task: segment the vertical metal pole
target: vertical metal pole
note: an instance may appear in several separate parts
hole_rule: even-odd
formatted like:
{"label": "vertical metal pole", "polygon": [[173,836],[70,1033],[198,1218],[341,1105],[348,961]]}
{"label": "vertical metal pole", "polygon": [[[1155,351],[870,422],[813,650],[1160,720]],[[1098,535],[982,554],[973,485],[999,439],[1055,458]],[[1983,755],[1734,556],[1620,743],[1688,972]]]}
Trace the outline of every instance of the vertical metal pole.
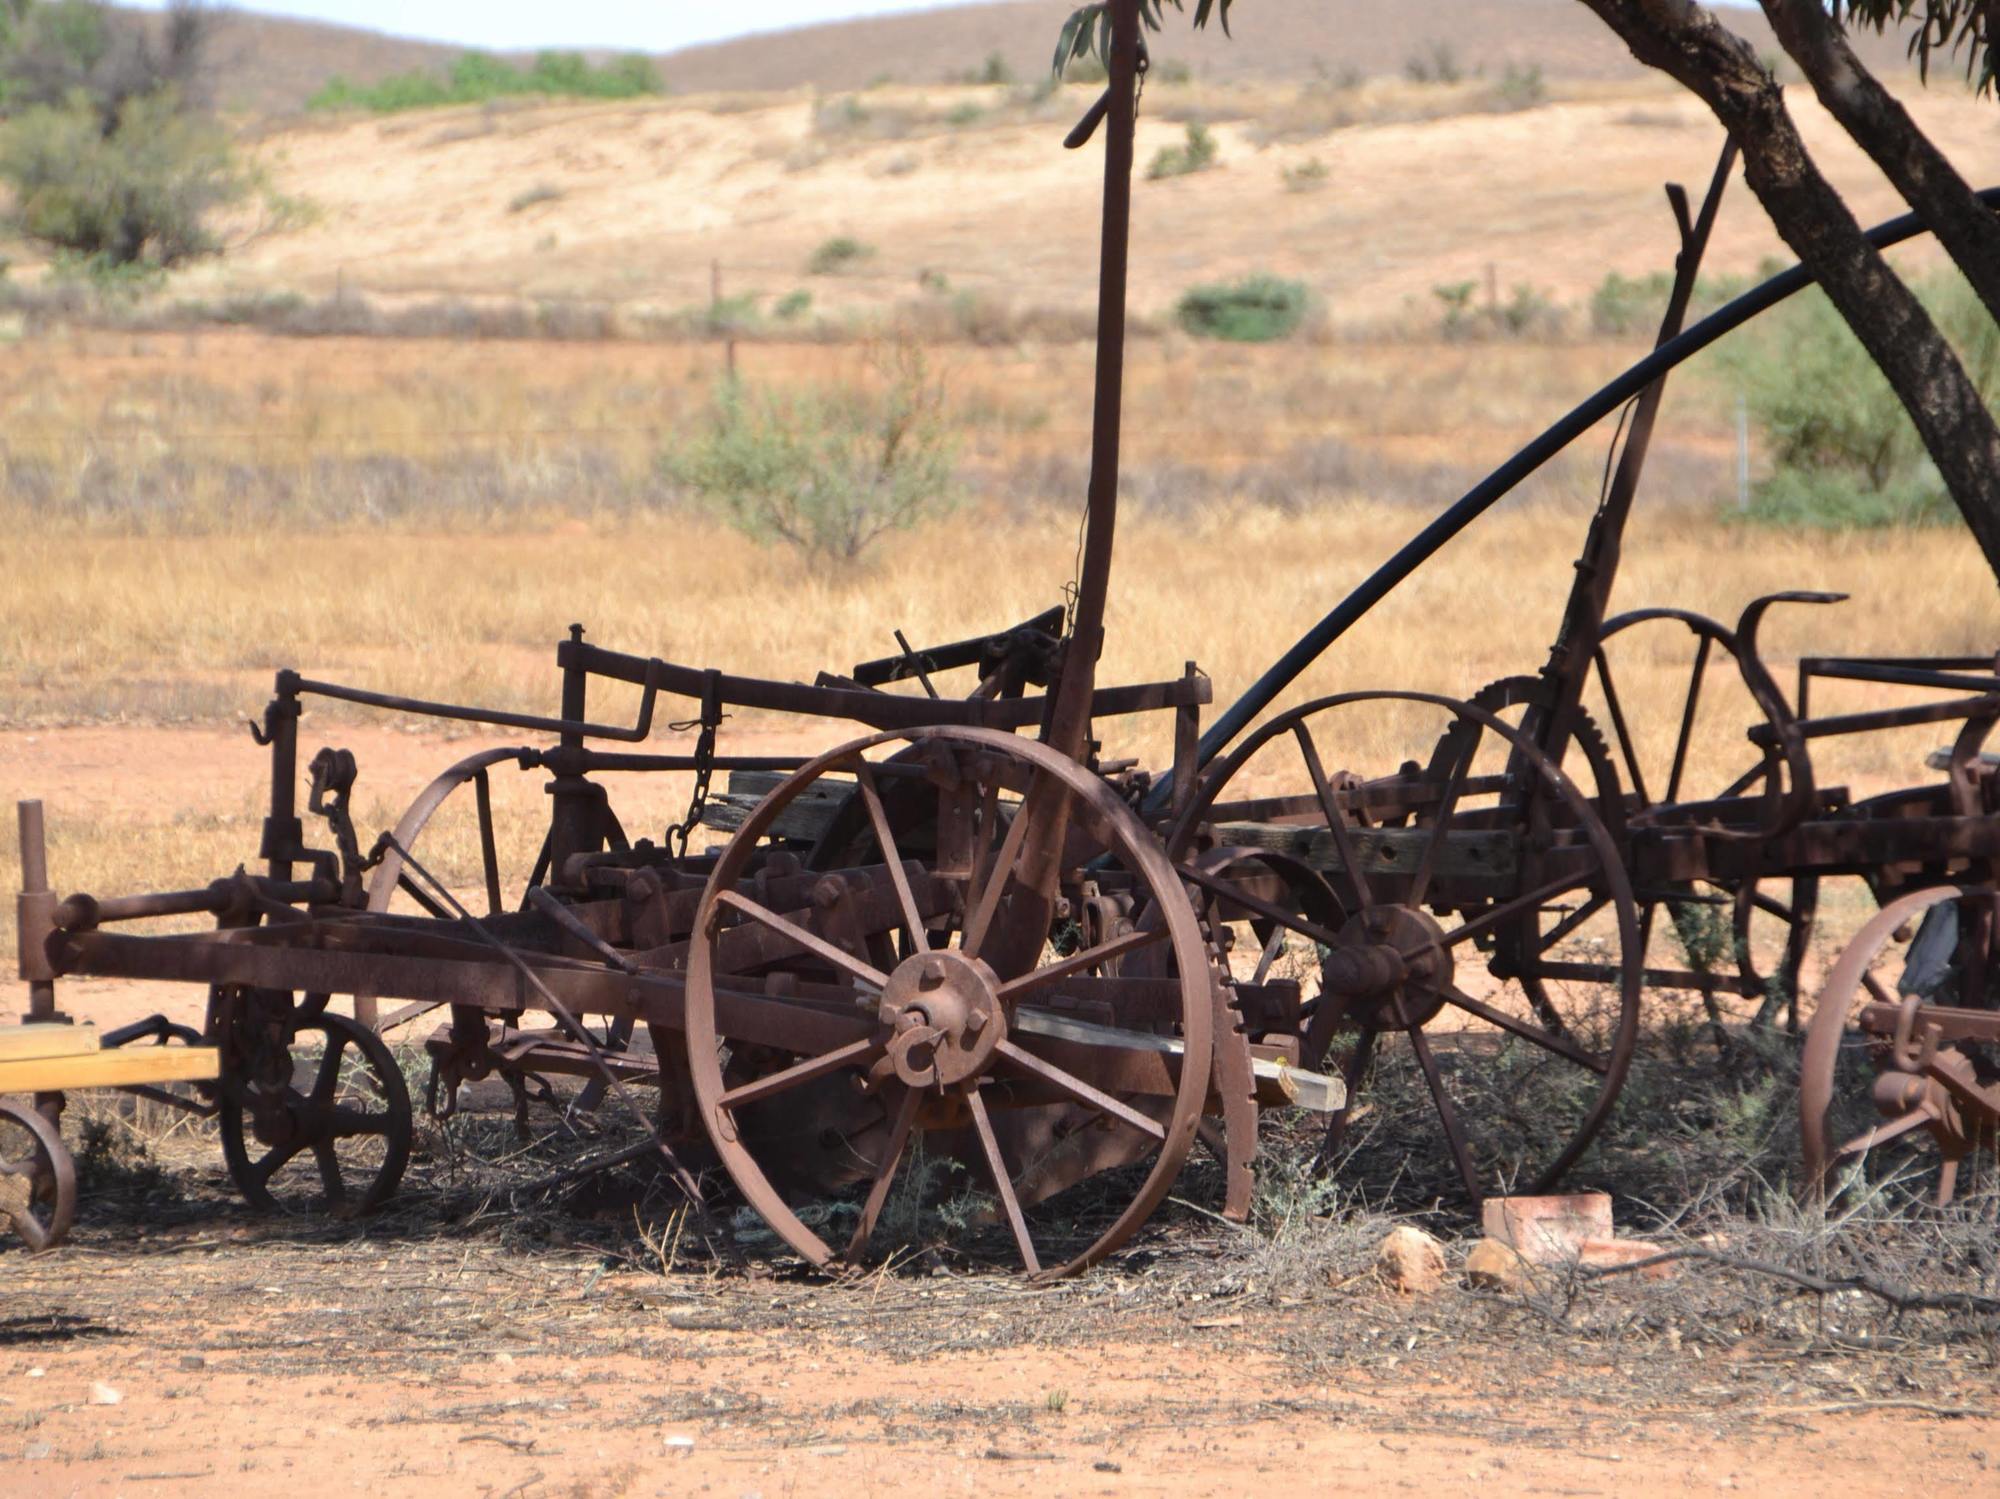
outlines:
{"label": "vertical metal pole", "polygon": [[22,884],[17,899],[17,944],[19,976],[29,985],[28,1022],[49,1022],[58,1018],[55,1006],[53,975],[44,947],[52,926],[55,901],[48,879],[43,804],[38,800],[21,800],[17,805]]}
{"label": "vertical metal pole", "polygon": [[[19,974],[28,983],[29,999],[25,1023],[63,1023],[70,1019],[56,1010],[53,972],[45,947],[53,928],[55,897],[48,880],[43,806],[39,800],[21,800],[17,805],[22,886],[17,898],[17,958]],[[62,1093],[37,1093],[33,1104],[52,1124],[59,1123],[63,1105]]]}
{"label": "vertical metal pole", "polygon": [[1075,612],[1046,739],[1053,748],[1081,761],[1088,739],[1090,702],[1103,641],[1103,621],[1114,537],[1119,467],[1132,171],[1140,33],[1138,0],[1111,0],[1112,29],[1106,131],[1092,454],[1088,491],[1086,537]]}
{"label": "vertical metal pole", "polygon": [[300,710],[295,673],[283,670],[277,675],[273,700],[267,708],[265,731],[271,751],[271,776],[269,814],[265,823],[260,853],[268,862],[268,873],[273,880],[291,880],[295,855],[303,848],[303,828],[297,814],[297,733]]}
{"label": "vertical metal pole", "polygon": [[[1199,773],[1197,760],[1199,748],[1199,707],[1193,703],[1176,706],[1173,770],[1173,793],[1169,816],[1176,821],[1193,798]],[[1199,671],[1196,662],[1187,661],[1184,668],[1184,679],[1194,679]]]}
{"label": "vertical metal pole", "polygon": [[[574,753],[563,756],[563,769],[545,788],[553,799],[549,844],[551,884],[560,884],[566,862],[577,853],[596,853],[602,846],[601,788],[573,768]],[[589,670],[579,663],[564,666],[561,699],[561,718],[574,724],[586,720]],[[564,731],[559,741],[563,750],[573,752],[582,749],[585,740],[580,732]],[[570,625],[570,642],[580,645],[585,634],[582,624]]]}
{"label": "vertical metal pole", "polygon": [[1737,461],[1736,468],[1737,492],[1737,507],[1740,513],[1747,512],[1750,501],[1749,466],[1749,441],[1746,397],[1739,392],[1736,402]]}

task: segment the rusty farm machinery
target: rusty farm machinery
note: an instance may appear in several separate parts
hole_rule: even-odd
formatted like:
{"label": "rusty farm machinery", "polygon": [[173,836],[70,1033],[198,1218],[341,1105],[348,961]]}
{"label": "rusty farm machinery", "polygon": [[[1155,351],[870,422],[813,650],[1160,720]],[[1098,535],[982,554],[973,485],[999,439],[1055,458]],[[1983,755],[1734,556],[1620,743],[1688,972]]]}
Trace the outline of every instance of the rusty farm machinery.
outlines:
{"label": "rusty farm machinery", "polygon": [[[1407,1046],[1437,1119],[1432,1143],[1464,1198],[1547,1188],[1579,1162],[1615,1105],[1652,1005],[1682,995],[1721,1044],[1747,1027],[1802,1029],[1799,988],[1823,879],[1856,876],[1883,907],[1839,958],[1803,1033],[1805,1170],[1814,1181],[1892,1139],[1927,1136],[1940,1148],[1939,1196],[2000,1120],[2000,951],[1995,934],[2000,778],[1983,745],[2000,709],[1994,658],[1807,658],[1789,701],[1758,651],[1765,613],[1834,599],[1792,592],[1750,601],[1734,626],[1671,607],[1607,614],[1621,546],[1668,370],[1808,282],[1791,270],[1684,329],[1696,272],[1734,157],[1727,150],[1699,207],[1670,187],[1682,247],[1657,347],[1442,513],[1203,731],[1206,677],[1101,689],[1096,682],[1115,526],[1134,107],[1146,63],[1136,0],[1111,5],[1110,85],[1065,144],[1106,139],[1096,395],[1085,535],[1075,602],[990,636],[887,656],[807,685],[737,676],[606,650],[575,629],[558,646],[555,718],[400,698],[281,671],[256,733],[272,764],[260,863],[192,891],[65,897],[51,887],[40,804],[23,803],[20,959],[31,1023],[0,1046],[0,1106],[0,1210],[36,1248],[58,1240],[74,1212],[75,1178],[54,1123],[63,1087],[128,1086],[215,1118],[231,1176],[250,1203],[364,1212],[393,1194],[411,1153],[414,1101],[383,1032],[432,1015],[430,1106],[447,1110],[467,1080],[503,1078],[520,1101],[552,1075],[580,1081],[571,1108],[617,1103],[643,1119],[646,1153],[693,1198],[728,1187],[814,1266],[865,1258],[890,1198],[924,1154],[958,1164],[1023,1272],[1042,1277],[1085,1268],[1128,1241],[1166,1197],[1198,1140],[1224,1164],[1223,1212],[1249,1212],[1261,1111],[1280,1105],[1319,1110],[1330,1160],[1382,1047]],[[1369,607],[1550,457],[1622,407],[1621,436],[1554,645],[1541,669],[1470,693],[1347,692],[1258,718]],[[366,848],[350,812],[354,757],[323,748],[300,776],[303,712],[317,698],[540,737],[454,764]],[[1858,800],[1814,777],[1814,741],[1920,724],[1950,727],[1934,783]],[[182,981],[209,994],[200,1031],[158,1019],[103,1036],[62,1023],[54,986],[69,975]],[[729,709],[849,722],[872,731],[811,758],[729,756],[717,744]],[[1731,665],[1758,712],[1734,780],[1692,785],[1703,685]],[[1673,715],[1656,731],[1614,670],[1622,645],[1653,631],[1685,636],[1693,663]],[[500,867],[490,778],[506,766],[547,775],[548,832],[526,876]],[[601,776],[692,772],[694,803],[657,841],[627,834]],[[1173,764],[1156,774],[1099,758],[1093,724],[1136,712],[1172,716]],[[423,830],[452,798],[470,799],[479,848],[477,888],[457,890],[424,859]],[[1828,1133],[1838,1081],[1858,1050],[1875,1059],[1882,1124],[1844,1143]],[[1811,683],[1835,678],[1930,691],[1917,705],[1810,718]],[[646,751],[660,697],[690,702],[690,753]],[[592,721],[593,683],[639,691],[633,722]],[[1518,1080],[1500,1121],[1468,1080],[1503,1065]],[[203,932],[132,927],[159,917],[212,917]],[[1902,219],[1872,231],[1879,245],[1919,232]]]}

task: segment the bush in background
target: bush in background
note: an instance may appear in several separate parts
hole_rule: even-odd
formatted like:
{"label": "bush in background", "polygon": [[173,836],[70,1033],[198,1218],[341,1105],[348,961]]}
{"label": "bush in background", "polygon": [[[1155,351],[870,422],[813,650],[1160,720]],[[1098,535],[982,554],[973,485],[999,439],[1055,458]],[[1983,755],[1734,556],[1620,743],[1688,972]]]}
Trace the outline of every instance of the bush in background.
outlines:
{"label": "bush in background", "polygon": [[484,52],[466,52],[454,61],[447,73],[410,72],[389,77],[371,85],[357,85],[336,74],[305,102],[309,110],[363,109],[380,113],[447,105],[479,103],[506,97],[533,96],[615,99],[663,94],[666,88],[651,60],[636,54],[619,57],[601,66],[591,65],[580,52],[542,51],[525,70]]}
{"label": "bush in background", "polygon": [[1264,342],[1292,336],[1303,323],[1312,300],[1305,283],[1259,273],[1234,283],[1195,286],[1184,293],[1176,307],[1176,320],[1184,330],[1196,336],[1248,342]]}
{"label": "bush in background", "polygon": [[81,97],[63,106],[38,106],[8,121],[0,136],[0,177],[14,189],[19,226],[32,237],[112,268],[145,263],[168,267],[220,247],[206,224],[211,211],[243,198],[250,182],[233,161],[226,136],[213,122],[184,113],[171,93],[157,93],[127,100],[112,131],[103,132],[95,107]]}
{"label": "bush in background", "polygon": [[[1752,489],[1750,516],[1773,524],[1854,527],[1953,522],[1958,513],[1886,378],[1821,292],[1805,291],[1746,337],[1729,340],[1718,349],[1718,368],[1730,387],[1741,393],[1772,454],[1774,471]],[[1919,284],[1917,290],[1988,403],[2000,396],[2000,331],[1960,275],[1946,274]]]}
{"label": "bush in background", "polygon": [[1185,126],[1185,142],[1181,145],[1160,148],[1147,167],[1146,175],[1149,180],[1161,180],[1205,171],[1216,165],[1218,152],[1212,133],[1204,123],[1192,121]]}
{"label": "bush in background", "polygon": [[874,247],[851,236],[842,235],[829,238],[818,246],[808,258],[806,269],[809,275],[832,275],[853,267],[873,257],[875,253]]}
{"label": "bush in background", "polygon": [[0,178],[13,190],[13,221],[22,232],[97,269],[171,265],[219,248],[206,223],[211,211],[245,196],[252,180],[235,162],[227,137],[202,106],[207,16],[193,5],[173,5],[158,36],[131,26],[113,26],[104,7],[91,0],[11,1],[0,16]]}
{"label": "bush in background", "polygon": [[881,361],[882,386],[878,391],[851,385],[783,393],[727,381],[717,389],[706,430],[683,451],[667,454],[665,470],[736,529],[760,543],[789,545],[813,561],[853,564],[882,535],[943,515],[957,503],[952,471],[956,445],[941,382],[931,374],[921,349],[904,344]]}

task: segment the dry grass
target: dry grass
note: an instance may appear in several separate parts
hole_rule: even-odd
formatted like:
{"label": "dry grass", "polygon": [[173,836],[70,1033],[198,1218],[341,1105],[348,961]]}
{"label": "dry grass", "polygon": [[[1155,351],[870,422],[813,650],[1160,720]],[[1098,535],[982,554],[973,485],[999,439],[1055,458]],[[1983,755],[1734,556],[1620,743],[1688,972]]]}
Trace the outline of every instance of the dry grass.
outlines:
{"label": "dry grass", "polygon": [[[861,573],[825,576],[728,532],[686,506],[658,476],[656,457],[705,410],[716,351],[687,346],[283,340],[242,332],[170,337],[82,334],[30,340],[0,368],[0,720],[17,728],[83,722],[230,723],[258,711],[276,666],[414,695],[554,712],[553,645],[573,619],[614,648],[791,680],[885,653],[898,626],[915,641],[952,639],[1013,622],[1058,602],[1071,579],[1087,448],[1089,350],[1064,345],[942,354],[973,502],[954,520],[889,541]],[[1212,349],[1168,338],[1135,348],[1129,387],[1126,487],[1103,681],[1169,678],[1196,659],[1226,704],[1308,625],[1485,469],[1631,356],[1623,345],[1363,345]],[[1672,602],[1731,620],[1752,596],[1781,587],[1844,588],[1857,597],[1837,610],[1775,610],[1766,649],[1782,682],[1800,653],[1990,650],[1991,580],[1958,530],[1825,536],[1741,529],[1713,518],[1731,476],[1725,412],[1699,379],[1685,379],[1670,400],[1650,488],[1633,522],[1615,607]],[[1282,700],[1356,688],[1411,687],[1457,694],[1543,664],[1596,489],[1599,437],[1454,543],[1349,635]],[[114,890],[210,879],[253,851],[258,788],[247,776],[196,800],[65,811],[65,886]],[[1629,714],[1670,737],[1690,657],[1682,638],[1662,631],[1622,641],[1617,661]],[[1690,789],[1719,786],[1743,767],[1751,704],[1721,668],[1709,682]],[[1823,745],[1823,778],[1867,790],[1916,779],[1933,730]],[[866,378],[859,350],[763,344],[741,350],[746,377],[776,382]],[[1421,747],[1413,722],[1384,711],[1327,754],[1359,769],[1386,768]],[[1167,758],[1165,722],[1103,724],[1108,752]],[[502,782],[502,837],[532,845],[541,797]],[[364,775],[363,828],[387,824],[410,790],[386,786]],[[660,820],[685,790],[676,780],[645,789],[641,827]],[[631,712],[633,694],[606,687],[593,706],[609,717]],[[1817,705],[1833,710],[1885,699],[1830,689]],[[724,732],[767,734],[777,726],[739,717]],[[39,790],[3,774],[0,794]]]}

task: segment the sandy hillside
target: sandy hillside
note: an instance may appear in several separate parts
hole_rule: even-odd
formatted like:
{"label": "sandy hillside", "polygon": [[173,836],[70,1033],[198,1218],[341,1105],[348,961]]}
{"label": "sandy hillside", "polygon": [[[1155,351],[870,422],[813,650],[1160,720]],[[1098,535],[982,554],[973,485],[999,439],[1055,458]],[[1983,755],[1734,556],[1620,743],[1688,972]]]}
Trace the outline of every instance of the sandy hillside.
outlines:
{"label": "sandy hillside", "polygon": [[[316,205],[308,227],[257,238],[188,278],[193,287],[279,287],[320,294],[337,285],[383,294],[585,299],[667,310],[707,302],[711,262],[720,261],[729,292],[773,299],[807,288],[820,315],[919,298],[921,271],[1016,306],[1088,307],[1093,297],[1098,155],[1062,151],[1059,139],[1089,97],[1079,88],[1034,107],[999,89],[881,89],[828,102],[800,94],[447,111],[307,123],[266,136],[256,149],[277,186]],[[1263,269],[1308,280],[1340,321],[1375,321],[1411,307],[1434,313],[1433,287],[1490,275],[1503,294],[1526,284],[1564,301],[1582,298],[1611,270],[1642,275],[1670,264],[1671,232],[1660,184],[1706,182],[1721,133],[1696,102],[1645,78],[1629,84],[1563,85],[1539,107],[1408,120],[1406,113],[1481,107],[1483,84],[1451,97],[1385,80],[1342,97],[1155,87],[1140,129],[1139,161],[1182,139],[1189,116],[1213,118],[1220,165],[1199,175],[1139,184],[1135,304],[1156,312],[1193,282]],[[1973,180],[2000,181],[1997,106],[1943,87],[1908,93],[1913,112]],[[1866,223],[1898,211],[1893,192],[1801,88],[1792,103],[1818,156]],[[1744,272],[1781,249],[1754,201],[1739,188],[1723,214],[1709,268]],[[837,234],[863,240],[873,254],[837,275],[807,275],[812,249]],[[1326,173],[1301,191],[1295,170],[1313,161]],[[1337,110],[1365,122],[1330,129]]]}

